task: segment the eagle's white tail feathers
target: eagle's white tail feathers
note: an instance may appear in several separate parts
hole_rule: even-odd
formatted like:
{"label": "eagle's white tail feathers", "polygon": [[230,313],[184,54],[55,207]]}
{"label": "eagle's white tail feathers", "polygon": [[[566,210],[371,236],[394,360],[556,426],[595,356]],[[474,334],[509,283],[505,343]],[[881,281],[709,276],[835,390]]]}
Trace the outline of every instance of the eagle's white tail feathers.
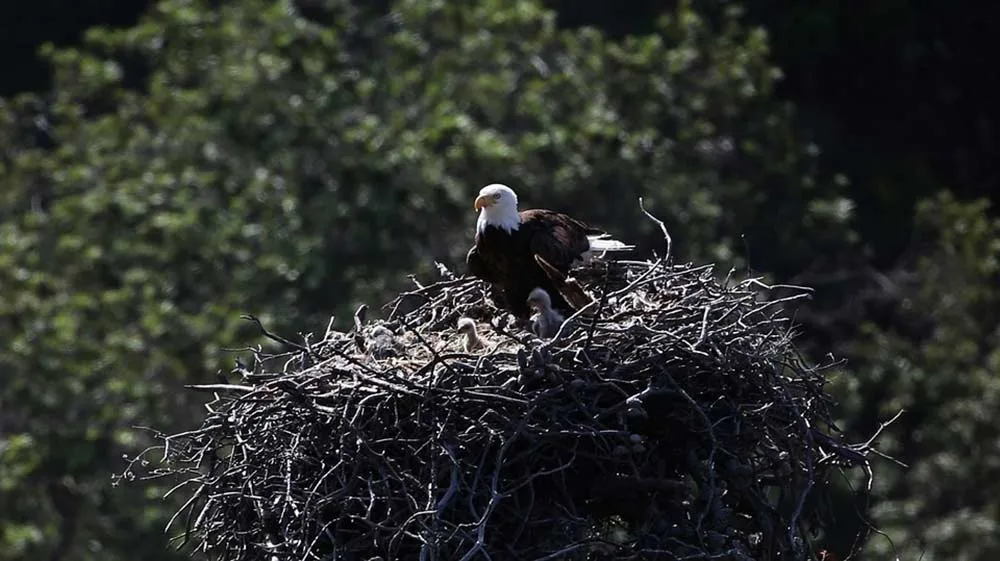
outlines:
{"label": "eagle's white tail feathers", "polygon": [[636,246],[627,244],[617,240],[611,239],[609,234],[587,236],[590,243],[590,252],[595,253],[601,253],[609,251],[628,251],[633,250]]}
{"label": "eagle's white tail feathers", "polygon": [[598,235],[588,235],[589,246],[589,250],[583,253],[578,260],[574,261],[574,266],[582,264],[587,264],[591,262],[594,257],[603,257],[607,252],[628,251],[632,250],[636,247],[610,238],[610,235],[605,233]]}

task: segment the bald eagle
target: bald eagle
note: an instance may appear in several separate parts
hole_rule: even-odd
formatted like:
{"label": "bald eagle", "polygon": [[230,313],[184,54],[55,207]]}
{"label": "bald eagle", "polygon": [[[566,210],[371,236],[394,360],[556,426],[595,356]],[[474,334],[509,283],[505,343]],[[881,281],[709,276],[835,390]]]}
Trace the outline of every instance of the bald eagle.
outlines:
{"label": "bald eagle", "polygon": [[519,211],[516,193],[506,185],[490,184],[481,189],[473,205],[478,214],[474,246],[469,250],[466,260],[468,273],[497,287],[502,295],[501,305],[521,320],[527,320],[531,314],[527,302],[530,292],[538,286],[551,295],[553,308],[568,314],[573,311],[544,270],[536,262],[535,256],[540,257],[565,276],[574,262],[587,260],[593,253],[630,250],[635,247],[610,238],[608,234],[564,214],[545,209],[530,209]]}

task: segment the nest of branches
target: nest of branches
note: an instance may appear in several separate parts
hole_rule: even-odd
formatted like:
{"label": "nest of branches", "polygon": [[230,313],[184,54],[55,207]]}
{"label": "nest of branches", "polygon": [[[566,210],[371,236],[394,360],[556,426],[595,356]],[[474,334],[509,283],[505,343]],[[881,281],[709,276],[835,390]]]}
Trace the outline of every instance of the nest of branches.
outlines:
{"label": "nest of branches", "polygon": [[[822,369],[804,364],[792,344],[787,305],[805,294],[786,287],[777,291],[754,280],[719,279],[710,266],[672,265],[661,261],[597,263],[576,275],[595,300],[592,309],[569,318],[555,338],[540,341],[492,306],[483,283],[441,270],[442,279],[403,294],[386,306],[386,319],[366,321],[361,313],[350,331],[329,328],[321,340],[290,341],[260,328],[287,347],[280,355],[256,351],[252,362],[233,371],[242,381],[195,387],[214,395],[199,429],[162,437],[163,458],[149,475],[179,477],[190,486],[190,499],[172,521],[198,549],[214,559],[462,560],[623,559],[818,559],[811,541],[824,522],[823,491],[835,470],[867,469],[871,443],[847,444],[834,428]],[[455,327],[459,317],[474,317],[486,347],[467,353]]]}

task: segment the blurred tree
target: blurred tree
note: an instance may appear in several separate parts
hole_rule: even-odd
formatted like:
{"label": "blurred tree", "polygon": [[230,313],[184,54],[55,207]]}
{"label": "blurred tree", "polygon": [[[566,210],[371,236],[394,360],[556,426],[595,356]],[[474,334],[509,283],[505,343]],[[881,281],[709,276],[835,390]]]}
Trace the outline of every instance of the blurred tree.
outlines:
{"label": "blurred tree", "polygon": [[686,1],[657,23],[655,33],[614,41],[589,28],[561,32],[538,1],[458,3],[398,0],[391,7],[345,0],[303,2],[163,0],[137,26],[124,30],[92,29],[80,49],[46,49],[54,70],[54,89],[43,96],[23,96],[0,105],[0,213],[0,326],[2,375],[0,453],[0,559],[170,559],[159,534],[172,505],[145,500],[164,489],[109,489],[109,475],[121,468],[120,456],[146,443],[129,426],[189,427],[197,409],[180,384],[203,380],[220,365],[219,348],[252,338],[238,323],[239,312],[254,312],[277,329],[317,329],[361,300],[382,300],[407,270],[429,275],[434,257],[458,266],[471,240],[472,199],[479,186],[497,180],[517,188],[525,204],[563,209],[659,249],[659,232],[639,215],[636,200],[642,194],[671,227],[680,257],[745,263],[745,235],[754,266],[782,273],[829,259],[850,246],[851,203],[839,195],[844,183],[816,180],[812,150],[792,135],[791,109],[770,99],[778,71],[769,64],[766,32],[742,24],[738,5],[707,19]]}
{"label": "blurred tree", "polygon": [[[857,204],[859,224],[879,266],[889,267],[907,242],[914,202],[947,184],[961,196],[993,196],[999,176],[992,154],[996,153],[997,93],[1000,83],[992,69],[991,47],[999,20],[996,4],[971,4],[961,7],[941,1],[860,3],[816,2],[792,6],[771,0],[747,0],[750,18],[770,30],[774,61],[788,74],[776,90],[779,97],[794,102],[804,117],[799,120],[824,149],[823,165],[853,177],[851,197]],[[12,64],[0,79],[0,94],[44,89],[48,84],[47,70],[34,55],[37,45],[46,39],[60,45],[75,45],[84,29],[96,24],[111,26],[130,25],[152,3],[148,0],[80,0],[68,3],[57,0],[44,0],[9,4],[0,13],[0,45]],[[616,38],[654,33],[658,16],[676,9],[676,2],[636,0],[625,4],[608,0],[544,0],[558,15],[558,26],[571,29],[586,25],[597,27]],[[696,9],[712,19],[731,2],[703,0]],[[297,0],[296,5],[302,13],[322,12],[323,0]],[[387,1],[368,3],[366,10],[386,14]]]}
{"label": "blurred tree", "polygon": [[869,544],[870,559],[904,559],[984,561],[1000,554],[1000,487],[1000,453],[996,447],[1000,434],[993,417],[1000,406],[1000,220],[989,218],[987,201],[961,202],[948,192],[920,203],[916,219],[918,228],[906,258],[884,281],[893,297],[892,315],[883,323],[865,322],[860,335],[844,349],[854,373],[838,378],[836,386],[843,404],[847,428],[858,433],[868,431],[903,407],[907,412],[885,431],[883,450],[909,465],[909,470],[880,463],[876,483],[876,505],[872,511],[877,525],[888,533],[891,540],[875,537]]}
{"label": "blurred tree", "polygon": [[1000,148],[995,130],[1000,119],[1000,106],[995,102],[1000,85],[992,51],[1000,20],[1000,3],[969,4],[962,7],[942,1],[822,2],[795,4],[771,0],[755,0],[746,3],[753,21],[760,22],[772,31],[775,60],[789,75],[777,94],[795,102],[803,114],[802,121],[828,151],[823,163],[849,175],[853,181],[852,197],[858,204],[859,227],[872,247],[877,266],[890,269],[909,241],[916,202],[947,186],[961,198],[990,197],[996,204],[1000,172],[995,155]]}
{"label": "blurred tree", "polygon": [[36,0],[31,2],[6,3],[0,9],[0,48],[5,56],[5,72],[0,77],[0,96],[8,96],[24,92],[40,92],[48,89],[51,84],[48,65],[37,56],[38,47],[45,42],[51,42],[63,46],[71,46],[79,43],[85,30],[93,26],[133,26],[140,15],[154,0],[77,0],[70,2],[59,0]]}

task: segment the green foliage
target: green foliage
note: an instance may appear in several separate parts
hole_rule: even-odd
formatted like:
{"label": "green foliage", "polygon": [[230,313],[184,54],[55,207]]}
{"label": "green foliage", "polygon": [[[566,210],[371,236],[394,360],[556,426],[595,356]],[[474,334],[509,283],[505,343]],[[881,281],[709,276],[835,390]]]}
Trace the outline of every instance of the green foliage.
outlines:
{"label": "green foliage", "polygon": [[963,203],[946,194],[922,202],[917,211],[918,234],[911,257],[891,278],[898,292],[897,318],[888,325],[878,326],[870,323],[849,351],[858,374],[842,379],[847,416],[851,425],[862,425],[876,418],[886,419],[902,407],[907,412],[885,431],[884,450],[910,466],[904,470],[889,464],[879,466],[876,490],[878,503],[874,510],[877,525],[889,534],[891,541],[875,537],[869,547],[874,559],[889,559],[960,560],[988,560],[1000,555],[1000,511],[995,497],[1000,496],[1000,453],[995,445],[1000,439],[994,418],[1000,404],[1000,220],[989,217],[986,201]]}
{"label": "green foliage", "polygon": [[850,248],[853,205],[843,194],[847,184],[817,179],[814,147],[802,144],[791,132],[792,110],[771,97],[779,72],[770,64],[766,32],[743,25],[737,5],[709,18],[685,1],[658,23],[657,33],[611,41],[595,29],[560,31],[538,1],[461,3],[398,0],[387,18],[370,3],[328,0],[308,19],[289,1],[220,2],[164,0],[137,26],[124,30],[93,29],[78,49],[46,49],[56,78],[53,92],[0,102],[0,357],[4,385],[0,395],[0,558],[169,559],[160,533],[173,504],[148,500],[163,489],[110,485],[110,474],[121,470],[121,456],[146,444],[131,425],[189,428],[199,410],[179,388],[223,366],[220,347],[242,345],[252,337],[237,320],[246,311],[285,331],[322,328],[329,313],[344,314],[359,301],[378,302],[399,285],[404,272],[428,273],[435,258],[459,267],[471,239],[472,199],[481,185],[498,180],[517,188],[525,205],[558,208],[659,250],[660,236],[638,213],[637,196],[668,222],[680,257],[744,265],[748,245],[753,267],[784,276]]}

